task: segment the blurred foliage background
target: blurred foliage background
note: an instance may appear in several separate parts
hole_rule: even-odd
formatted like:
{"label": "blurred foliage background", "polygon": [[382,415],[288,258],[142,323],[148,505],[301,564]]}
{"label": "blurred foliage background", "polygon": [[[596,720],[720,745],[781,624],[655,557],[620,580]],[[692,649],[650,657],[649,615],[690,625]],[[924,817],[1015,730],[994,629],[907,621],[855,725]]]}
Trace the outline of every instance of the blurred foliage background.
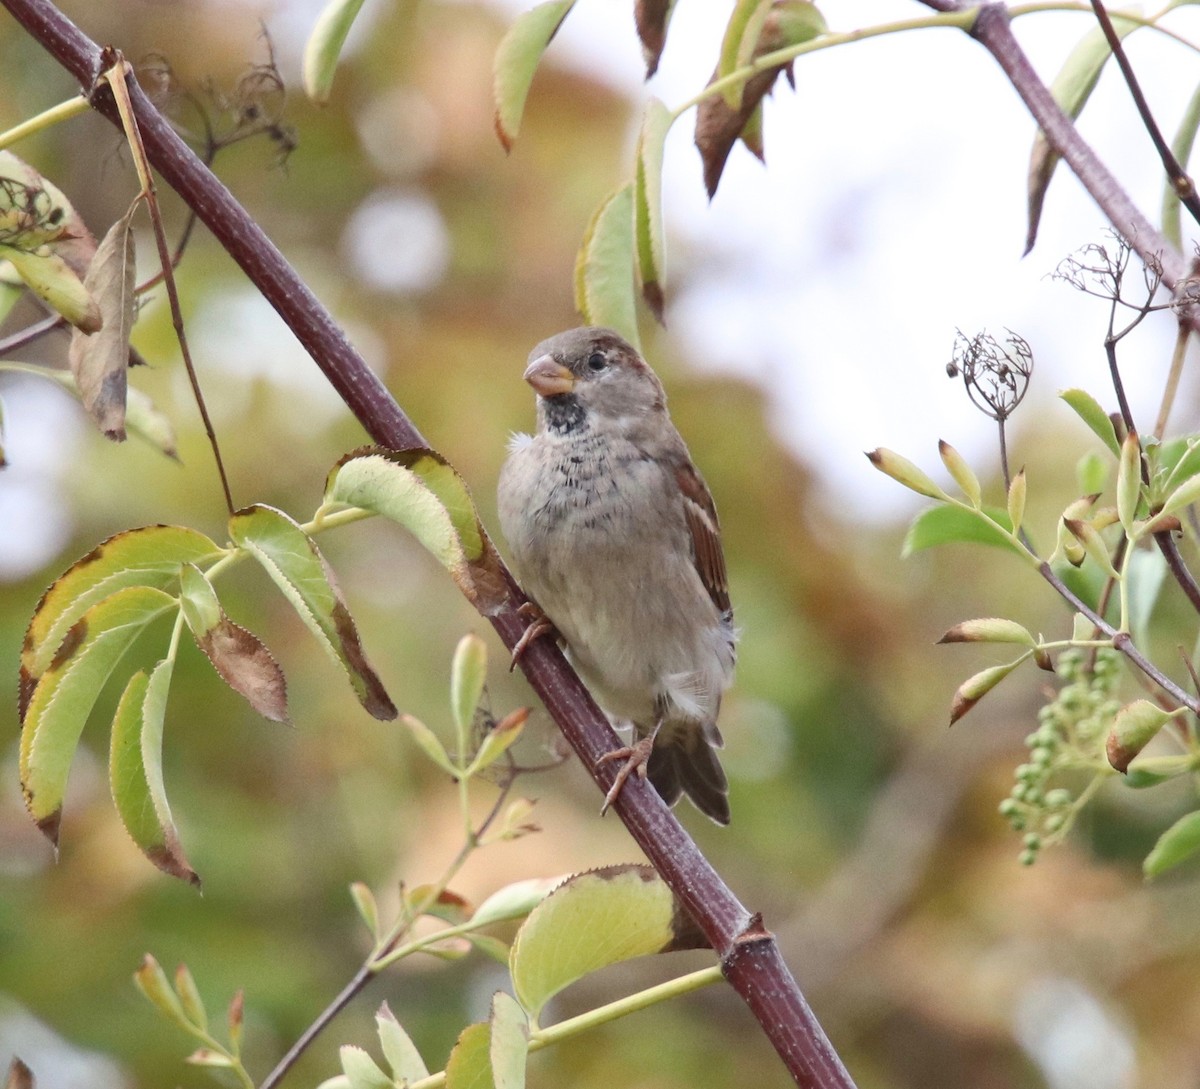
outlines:
{"label": "blurred foliage background", "polygon": [[[720,508],[742,643],[737,684],[722,714],[735,822],[721,831],[685,807],[680,815],[745,904],[763,913],[824,1026],[862,1088],[1191,1086],[1200,1081],[1197,882],[1188,872],[1145,887],[1139,863],[1158,832],[1188,804],[1184,787],[1138,795],[1111,787],[1066,845],[1021,868],[1019,840],[996,813],[1051,677],[1022,675],[948,733],[948,701],[960,679],[996,659],[984,648],[932,646],[950,624],[988,611],[1049,632],[1066,623],[1064,608],[1010,557],[960,548],[899,560],[902,529],[855,525],[850,501],[823,495],[766,423],[772,391],[695,373],[665,331],[646,328],[647,349]],[[266,579],[241,569],[222,582],[226,608],[269,643],[289,675],[293,728],[258,721],[193,648],[182,653],[168,715],[165,774],[187,853],[205,882],[202,895],[153,871],[126,838],[108,796],[104,767],[113,695],[97,712],[73,769],[59,860],[27,819],[19,792],[13,699],[0,712],[0,1060],[19,1052],[47,1088],[212,1084],[208,1075],[180,1064],[189,1044],[136,994],[130,976],[147,950],[168,966],[186,960],[213,1008],[244,986],[251,1068],[262,1074],[352,974],[368,947],[345,887],[361,879],[394,906],[396,885],[432,878],[459,846],[454,793],[396,726],[372,721]],[[261,102],[297,140],[290,156],[265,136],[224,151],[215,168],[335,313],[433,445],[451,457],[494,527],[494,487],[509,432],[532,425],[532,395],[518,377],[531,344],[575,323],[570,282],[576,247],[591,210],[628,170],[633,105],[584,74],[546,67],[535,82],[518,148],[506,159],[491,130],[490,71],[504,18],[488,6],[409,1],[381,7],[367,42],[341,70],[331,105],[315,110],[298,93]],[[224,534],[219,486],[179,361],[162,295],[142,311],[133,341],[152,365],[132,377],[176,422],[181,465],[136,441],[107,445],[65,393],[31,378],[0,379],[8,433],[0,550],[0,656],[14,681],[23,629],[45,585],[104,537],[130,526],[173,521]],[[179,271],[189,331],[239,503],[269,502],[304,520],[317,505],[327,468],[365,438],[283,326],[200,228]],[[489,699],[497,713],[532,700],[524,681],[503,671],[504,649],[423,550],[393,527],[366,523],[322,536],[373,660],[399,707],[446,731],[448,657],[464,630],[480,631],[494,651]],[[735,996],[718,988],[636,1017],[535,1057],[531,1084],[673,1088],[787,1083],[782,1067]],[[218,129],[232,125],[239,84],[272,50],[251,5],[74,1],[64,6],[93,37],[172,75],[169,109],[194,132],[200,103]],[[455,889],[476,901],[507,881],[636,859],[637,851],[573,759],[517,785],[537,802],[540,834],[479,853]],[[336,1071],[336,1042],[371,1043],[371,1013],[386,997],[434,1067],[467,1021],[481,1019],[502,974],[478,957],[448,967],[432,960],[391,971],[340,1017],[286,1083],[309,1086]],[[127,205],[136,184],[118,133],[89,115],[15,149],[66,191],[98,236]],[[0,26],[6,73],[0,129],[74,93],[62,72],[5,17]],[[1016,420],[1015,460],[1041,467],[1030,520],[1046,527],[1073,493],[1070,443],[1033,416]],[[556,1002],[562,1017],[706,961],[704,954],[678,954],[586,980]],[[555,729],[539,710],[521,746],[531,764],[555,749]],[[61,358],[66,339],[43,342],[29,358]],[[295,44],[279,39],[281,69],[295,77]],[[183,222],[177,200],[161,194],[177,231]]]}

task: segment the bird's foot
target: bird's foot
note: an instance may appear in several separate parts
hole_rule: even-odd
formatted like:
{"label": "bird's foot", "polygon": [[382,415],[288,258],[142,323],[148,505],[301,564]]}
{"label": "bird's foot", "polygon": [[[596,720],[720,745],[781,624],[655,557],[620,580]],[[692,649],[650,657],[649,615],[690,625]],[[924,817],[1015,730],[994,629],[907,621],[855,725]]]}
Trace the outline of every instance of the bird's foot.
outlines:
{"label": "bird's foot", "polygon": [[606,795],[601,808],[602,816],[616,800],[629,777],[636,772],[640,779],[645,779],[647,774],[647,766],[654,744],[654,735],[649,735],[638,740],[631,746],[624,746],[602,755],[597,762],[597,766],[617,760],[626,761],[618,770],[613,783]]}
{"label": "bird's foot", "polygon": [[537,639],[552,634],[557,638],[558,634],[556,627],[546,616],[542,610],[533,601],[527,601],[518,608],[518,614],[529,621],[527,628],[513,648],[508,672],[513,671],[530,644]]}

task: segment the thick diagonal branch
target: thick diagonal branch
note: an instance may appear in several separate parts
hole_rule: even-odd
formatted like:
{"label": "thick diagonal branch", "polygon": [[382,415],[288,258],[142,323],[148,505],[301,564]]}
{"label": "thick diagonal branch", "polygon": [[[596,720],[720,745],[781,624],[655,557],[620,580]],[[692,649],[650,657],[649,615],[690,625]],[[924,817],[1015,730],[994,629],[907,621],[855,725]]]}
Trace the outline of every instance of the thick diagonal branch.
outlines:
{"label": "thick diagonal branch", "polygon": [[[853,1082],[816,1021],[769,932],[743,907],[648,783],[635,780],[623,790],[614,807],[643,851],[712,943],[731,985],[745,1000],[798,1084],[813,1089],[852,1089]],[[395,448],[425,445],[423,437],[343,335],[333,319],[251,217],[181,139],[135,83],[130,83],[131,100],[149,160],[160,176],[193,209],[296,335],[367,432],[379,443]],[[540,639],[521,657],[522,668],[556,722],[603,790],[609,786],[611,769],[597,770],[597,758],[619,744],[607,722],[557,648]],[[12,15],[78,81],[98,112],[117,123],[117,110],[107,89],[99,86],[101,50],[47,0],[2,0]],[[516,611],[525,599],[511,577],[509,604],[489,619],[509,648],[516,644],[526,625]]]}

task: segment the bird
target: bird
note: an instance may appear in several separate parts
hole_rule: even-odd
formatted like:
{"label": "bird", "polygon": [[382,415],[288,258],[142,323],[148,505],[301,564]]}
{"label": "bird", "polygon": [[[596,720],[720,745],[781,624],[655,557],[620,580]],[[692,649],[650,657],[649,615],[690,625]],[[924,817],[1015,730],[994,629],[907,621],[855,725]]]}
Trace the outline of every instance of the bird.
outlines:
{"label": "bird", "polygon": [[723,694],[733,681],[736,636],[717,512],[711,493],[669,415],[662,383],[637,350],[612,328],[581,327],[554,335],[533,348],[523,378],[537,394],[537,432],[512,436],[497,488],[499,522],[535,618],[514,650],[514,660],[531,640],[552,631],[601,708],[614,723],[633,723],[633,742],[604,755],[600,762],[623,760],[601,810],[609,808],[632,773],[647,778],[670,806],[683,795],[717,824],[729,824],[728,781],[715,752],[724,745],[716,723]]}

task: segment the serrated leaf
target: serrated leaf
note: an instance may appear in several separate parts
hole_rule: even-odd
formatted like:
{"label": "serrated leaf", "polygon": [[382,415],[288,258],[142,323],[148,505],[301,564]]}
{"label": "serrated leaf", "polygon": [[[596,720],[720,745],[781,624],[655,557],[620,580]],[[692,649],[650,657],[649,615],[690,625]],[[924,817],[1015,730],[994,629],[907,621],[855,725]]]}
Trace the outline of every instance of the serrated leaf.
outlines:
{"label": "serrated leaf", "polygon": [[164,971],[153,956],[146,954],[141,964],[134,974],[134,982],[143,995],[169,1020],[186,1031],[191,1032],[192,1026],[183,1008]]}
{"label": "serrated leaf", "polygon": [[525,1013],[511,995],[501,991],[494,995],[491,1009],[490,1026],[489,1057],[495,1089],[524,1089],[529,1040],[529,1024]]}
{"label": "serrated leaf", "polygon": [[569,984],[598,969],[629,958],[681,948],[699,948],[704,942],[689,918],[680,911],[672,893],[651,867],[644,865],[620,865],[589,871],[569,879],[534,908],[518,932],[511,951],[510,968],[517,1000],[534,1019],[548,1001]]}
{"label": "serrated leaf", "polygon": [[[746,66],[751,62],[761,33],[772,5],[772,0],[736,0],[723,37],[717,70],[717,79],[723,78]],[[722,96],[728,108],[734,111],[740,110],[745,84],[734,84],[722,90]]]}
{"label": "serrated leaf", "polygon": [[594,213],[586,229],[577,255],[575,269],[575,306],[586,324],[613,328],[637,349],[639,343],[633,283],[635,251],[635,236],[633,183],[627,183],[606,197]]}
{"label": "serrated leaf", "polygon": [[1079,389],[1068,389],[1059,394],[1060,398],[1070,406],[1116,457],[1120,457],[1120,446],[1111,420],[1096,400],[1086,391]]}
{"label": "serrated leaf", "polygon": [[[150,397],[136,387],[128,386],[126,392],[126,408],[125,425],[129,434],[146,442],[171,458],[178,460],[175,431],[169,417],[158,409]],[[9,360],[0,360],[0,371],[6,371],[30,374],[51,380],[77,398],[81,396],[73,375],[68,370]]]}
{"label": "serrated leaf", "polygon": [[168,658],[159,662],[149,675],[140,670],[130,678],[116,710],[111,733],[109,778],[113,800],[126,831],[149,861],[168,874],[198,885],[200,880],[184,855],[166,796],[162,765],[162,740],[168,694],[174,663]]}
{"label": "serrated leaf", "polygon": [[90,333],[77,329],[72,332],[68,358],[84,407],[105,436],[116,441],[124,441],[130,337],[136,312],[136,288],[134,237],[130,225],[140,202],[140,196],[131,205],[123,217],[115,222],[101,241],[84,280],[84,286],[98,305],[102,322],[100,329]]}
{"label": "serrated leaf", "polygon": [[343,667],[361,705],[378,720],[395,719],[397,710],[365,656],[354,621],[342,597],[332,571],[314,541],[287,514],[270,507],[257,504],[237,512],[229,520],[229,531],[234,542],[255,558],[285,595],[301,619],[331,657]]}
{"label": "serrated leaf", "polygon": [[[1050,90],[1056,102],[1067,116],[1073,120],[1078,118],[1095,88],[1104,66],[1111,55],[1111,50],[1102,28],[1094,26],[1074,47],[1051,84]],[[1036,133],[1028,167],[1028,222],[1025,253],[1030,253],[1036,240],[1045,195],[1060,158],[1059,153],[1051,147],[1043,131],[1039,129]],[[1113,13],[1111,21],[1118,37],[1123,39],[1140,25]]]}
{"label": "serrated leaf", "polygon": [[446,567],[465,596],[486,615],[492,615],[509,597],[500,561],[480,522],[468,489],[460,476],[439,453],[423,448],[400,451],[368,446],[345,456],[332,469],[326,483],[326,502],[364,508],[403,525]]}
{"label": "serrated leaf", "polygon": [[927,548],[953,543],[983,544],[1007,549],[1020,556],[1025,554],[1006,534],[1011,525],[1007,511],[996,508],[986,507],[980,512],[965,510],[960,507],[944,505],[930,508],[917,515],[911,523],[902,546],[902,555],[906,557]]}
{"label": "serrated leaf", "polygon": [[377,1011],[375,1019],[384,1057],[389,1066],[394,1080],[413,1082],[429,1076],[429,1072],[415,1045],[398,1021],[385,1001]]}
{"label": "serrated leaf", "polygon": [[20,749],[20,773],[28,810],[42,831],[56,844],[62,803],[70,764],[88,717],[102,689],[123,654],[151,622],[177,606],[174,598],[160,590],[141,585],[123,588],[92,607],[72,626],[51,664],[36,683],[23,714]]}
{"label": "serrated leaf", "polygon": [[182,1007],[192,1024],[207,1033],[208,1023],[207,1013],[194,979],[186,964],[177,965],[175,977],[175,989],[180,999]]}
{"label": "serrated leaf", "polygon": [[652,97],[647,101],[637,144],[634,192],[634,218],[637,266],[643,297],[657,320],[662,323],[666,275],[665,240],[662,200],[662,173],[665,139],[672,121],[672,114],[659,99]]}
{"label": "serrated leaf", "polygon": [[[1200,128],[1200,86],[1196,87],[1184,111],[1171,146],[1176,160],[1186,172],[1188,167],[1197,133]],[[1162,207],[1162,232],[1176,250],[1183,251],[1183,244],[1181,226],[1181,205],[1179,193],[1169,177],[1165,180]]]}
{"label": "serrated leaf", "polygon": [[1162,835],[1143,863],[1143,872],[1148,879],[1157,877],[1185,860],[1200,850],[1200,811],[1195,811],[1180,818]]}
{"label": "serrated leaf", "polygon": [[575,0],[548,0],[517,16],[499,44],[494,62],[493,92],[495,107],[495,131],[506,152],[510,150],[518,134],[528,92],[542,55],[574,4]]}
{"label": "serrated leaf", "polygon": [[665,44],[669,23],[675,8],[676,0],[635,0],[635,24],[641,44],[646,67],[646,77],[648,81],[656,72]]}
{"label": "serrated leaf", "polygon": [[176,584],[181,565],[188,562],[197,563],[216,558],[223,551],[205,535],[184,527],[159,525],[125,531],[107,539],[63,573],[43,595],[36,608],[25,635],[21,656],[20,711],[21,716],[35,684],[49,666],[68,632],[90,607],[124,587],[139,585],[163,588]]}
{"label": "serrated leaf", "polygon": [[309,98],[320,106],[328,102],[339,59],[347,36],[365,0],[331,0],[323,10],[315,23],[304,50],[302,68],[303,85]]}
{"label": "serrated leaf", "polygon": [[101,328],[102,320],[99,307],[77,274],[63,258],[46,247],[30,252],[0,244],[0,259],[8,260],[26,285],[49,306],[74,326],[86,332],[94,333]]}
{"label": "serrated leaf", "polygon": [[445,1071],[446,1079],[446,1089],[494,1089],[490,1059],[490,1024],[480,1023],[470,1025],[461,1032],[450,1054]]}
{"label": "serrated leaf", "polygon": [[392,1082],[364,1049],[351,1045],[345,1045],[339,1048],[339,1057],[345,1075],[349,1080],[352,1089],[395,1089]]}
{"label": "serrated leaf", "polygon": [[460,737],[464,742],[474,720],[476,710],[480,702],[487,676],[487,647],[481,638],[469,632],[458,643],[452,660],[450,694],[452,716]]}
{"label": "serrated leaf", "polygon": [[206,576],[193,565],[185,564],[181,570],[181,605],[185,618],[198,646],[227,685],[245,699],[256,712],[273,721],[288,722],[286,682],[282,671],[266,646],[248,630],[232,622],[221,607],[214,588]]}

